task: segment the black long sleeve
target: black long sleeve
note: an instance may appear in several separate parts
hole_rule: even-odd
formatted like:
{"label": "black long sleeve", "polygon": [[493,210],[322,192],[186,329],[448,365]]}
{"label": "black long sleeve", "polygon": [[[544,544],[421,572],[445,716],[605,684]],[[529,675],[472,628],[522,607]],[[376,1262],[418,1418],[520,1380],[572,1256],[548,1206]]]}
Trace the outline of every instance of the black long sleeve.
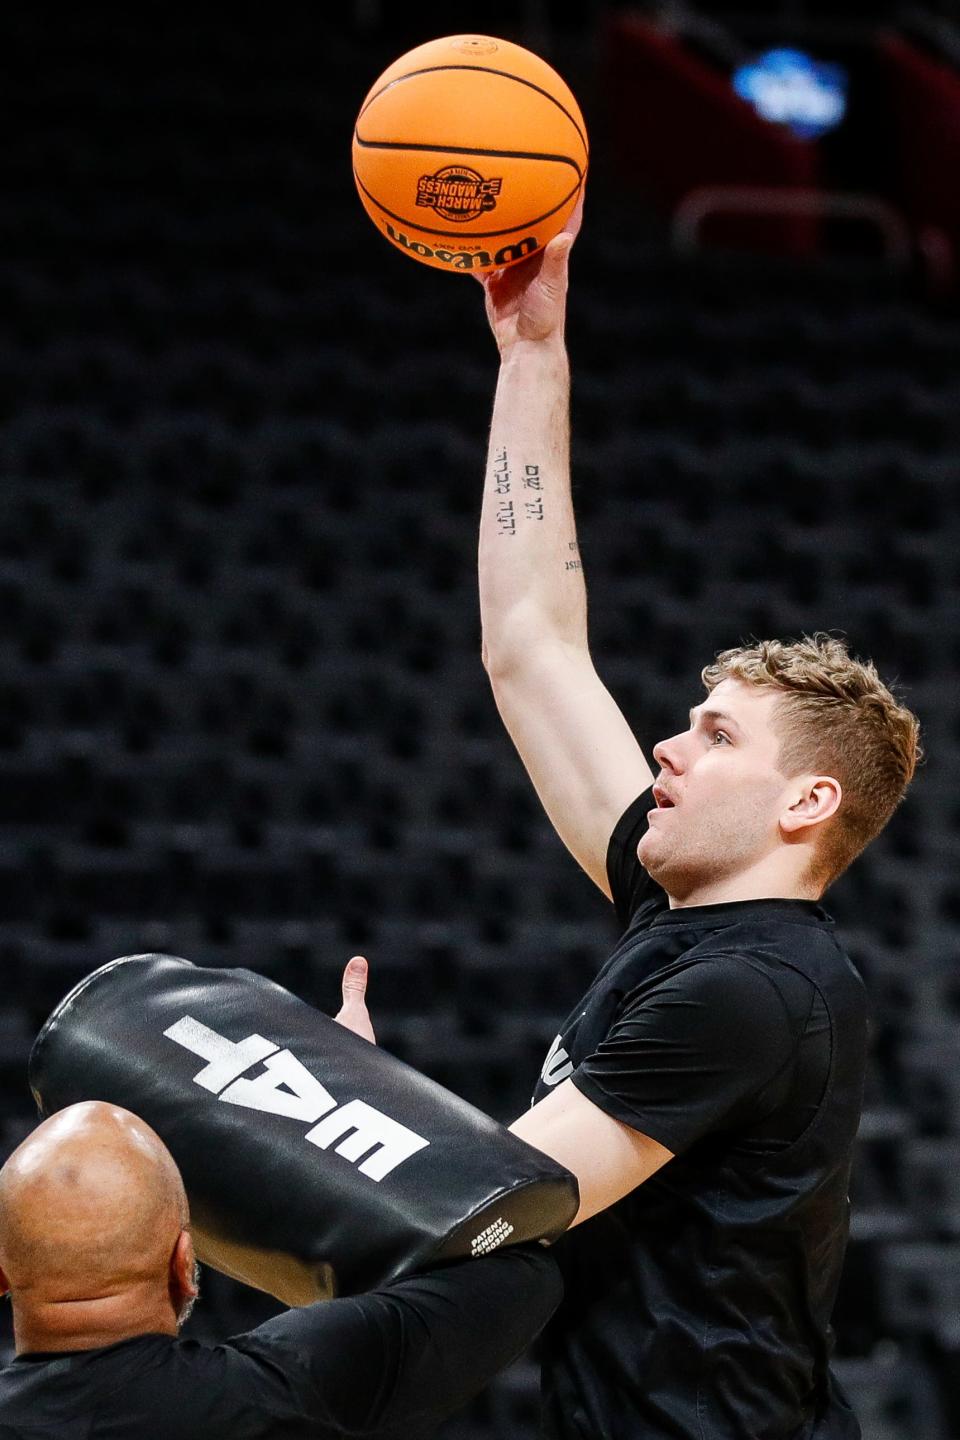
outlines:
{"label": "black long sleeve", "polygon": [[229,1344],[286,1375],[307,1415],[322,1429],[372,1437],[413,1436],[427,1430],[475,1395],[496,1373],[517,1357],[540,1331],[561,1299],[562,1289],[556,1264],[541,1246],[522,1246],[412,1277],[375,1292],[289,1311]]}

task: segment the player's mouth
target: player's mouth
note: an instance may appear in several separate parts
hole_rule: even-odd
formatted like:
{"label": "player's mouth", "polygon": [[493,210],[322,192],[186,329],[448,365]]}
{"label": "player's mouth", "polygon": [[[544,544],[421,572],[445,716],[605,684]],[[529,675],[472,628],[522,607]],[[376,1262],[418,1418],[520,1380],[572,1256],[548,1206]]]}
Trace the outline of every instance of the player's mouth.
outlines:
{"label": "player's mouth", "polygon": [[652,792],[658,809],[661,810],[674,808],[675,802],[669,795],[663,787],[659,785],[655,785]]}

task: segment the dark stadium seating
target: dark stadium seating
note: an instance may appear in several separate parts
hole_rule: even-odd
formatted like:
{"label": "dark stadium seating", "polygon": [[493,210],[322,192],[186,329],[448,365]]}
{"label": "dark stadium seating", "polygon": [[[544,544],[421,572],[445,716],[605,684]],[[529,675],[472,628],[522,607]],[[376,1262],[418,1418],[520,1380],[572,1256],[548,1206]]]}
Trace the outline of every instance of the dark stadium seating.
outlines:
{"label": "dark stadium seating", "polygon": [[[22,76],[11,83],[31,122],[11,135],[0,297],[7,323],[0,344],[0,602],[6,622],[0,667],[0,961],[0,1142],[6,1154],[32,1123],[24,1067],[31,1037],[52,1005],[85,972],[117,954],[163,949],[207,964],[252,966],[332,1010],[344,961],[358,951],[372,960],[371,1005],[382,1043],[504,1120],[525,1107],[545,1050],[616,933],[608,908],[551,833],[499,723],[480,662],[474,536],[495,358],[474,286],[418,268],[378,240],[351,192],[346,149],[353,106],[387,54],[333,29],[260,38],[197,19],[192,50],[170,16],[163,36],[67,21],[38,93]],[[960,320],[914,295],[910,279],[843,263],[802,271],[717,257],[681,265],[597,167],[572,296],[575,480],[597,665],[647,743],[679,729],[712,652],[747,635],[839,628],[901,683],[924,722],[928,758],[902,813],[829,898],[873,996],[874,1052],[856,1174],[850,1262],[837,1313],[840,1375],[863,1416],[865,1440],[946,1440],[960,1301],[960,1070],[960,799],[960,396],[955,372]],[[533,1435],[535,1371],[523,1365],[443,1433],[452,1438]],[[193,1333],[213,1335],[259,1319],[266,1302],[212,1276]],[[37,41],[27,14],[3,21],[14,60]],[[336,62],[316,81],[318,49]]]}

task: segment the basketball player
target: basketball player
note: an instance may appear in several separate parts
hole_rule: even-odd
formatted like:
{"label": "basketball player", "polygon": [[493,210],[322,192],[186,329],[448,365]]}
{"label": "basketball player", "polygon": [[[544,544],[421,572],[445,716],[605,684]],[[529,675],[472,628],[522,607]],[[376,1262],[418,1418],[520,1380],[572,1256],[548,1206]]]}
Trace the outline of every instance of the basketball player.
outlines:
{"label": "basketball player", "polygon": [[212,1347],[177,1338],[196,1297],[197,1283],[186,1198],[177,1165],[156,1132],[129,1111],[97,1101],[69,1106],[40,1125],[0,1169],[0,1284],[12,1297],[17,1358],[0,1373],[0,1434],[7,1440],[79,1437],[153,1437],[157,1440],[248,1440],[271,1437],[418,1437],[468,1399],[530,1342],[557,1303],[560,1287],[554,1262],[539,1246],[526,1246],[408,1278],[371,1293],[291,1310],[244,1334]]}
{"label": "basketball player", "polygon": [[[849,1174],[862,1097],[867,1039],[864,989],[819,901],[828,887],[886,824],[911,780],[919,754],[918,723],[881,682],[873,666],[855,661],[841,642],[822,635],[792,643],[770,641],[724,652],[702,672],[707,693],[676,734],[653,747],[651,766],[593,666],[587,642],[586,599],[570,495],[565,294],[578,217],[541,255],[484,279],[487,314],[501,354],[479,539],[483,656],[499,709],[554,827],[580,865],[616,907],[624,936],[584,996],[575,1000],[547,1057],[531,1109],[511,1128],[576,1173],[582,1199],[575,1226],[556,1246],[566,1296],[542,1339],[544,1433],[561,1440],[854,1440],[860,1429],[830,1371],[831,1317],[847,1238]],[[347,970],[356,993],[366,981],[358,959]],[[637,533],[637,570],[643,572],[644,536]],[[363,1009],[355,992],[349,1024]]]}
{"label": "basketball player", "polygon": [[[586,994],[573,1005],[545,1065],[532,1109],[512,1128],[574,1171],[581,1186],[580,1224],[557,1245],[567,1294],[543,1342],[546,1433],[578,1440],[756,1440],[761,1437],[854,1438],[860,1429],[830,1373],[830,1322],[847,1236],[848,1180],[861,1103],[866,1047],[864,989],[819,901],[828,887],[887,823],[913,776],[919,748],[917,720],[841,642],[823,635],[793,643],[770,641],[724,652],[702,672],[707,693],[677,733],[653,747],[651,766],[595,670],[588,649],[585,591],[570,496],[565,295],[577,218],[541,255],[485,280],[487,314],[501,354],[479,540],[484,659],[500,712],[551,820],[578,863],[613,902],[626,933]],[[643,534],[637,533],[637,570],[643,572]]]}

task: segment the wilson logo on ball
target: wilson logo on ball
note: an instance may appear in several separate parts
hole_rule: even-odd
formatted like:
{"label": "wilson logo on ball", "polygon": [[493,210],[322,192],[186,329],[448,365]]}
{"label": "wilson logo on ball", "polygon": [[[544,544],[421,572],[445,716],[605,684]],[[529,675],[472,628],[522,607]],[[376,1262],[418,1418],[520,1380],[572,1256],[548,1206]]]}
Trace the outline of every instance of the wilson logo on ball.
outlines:
{"label": "wilson logo on ball", "polygon": [[[442,247],[433,248],[420,241],[412,240],[404,233],[395,229],[390,223],[385,222],[385,232],[394,244],[419,259],[427,260],[457,270],[474,270],[481,271],[494,267],[502,267],[516,262],[537,251],[541,246],[536,236],[529,236],[519,241],[501,247],[495,251],[480,248],[453,250]],[[466,236],[463,244],[469,243]]]}
{"label": "wilson logo on ball", "polygon": [[446,166],[432,175],[422,175],[418,181],[416,205],[433,208],[444,220],[462,223],[470,221],[495,208],[502,186],[502,178],[484,179],[477,171],[462,165]]}

